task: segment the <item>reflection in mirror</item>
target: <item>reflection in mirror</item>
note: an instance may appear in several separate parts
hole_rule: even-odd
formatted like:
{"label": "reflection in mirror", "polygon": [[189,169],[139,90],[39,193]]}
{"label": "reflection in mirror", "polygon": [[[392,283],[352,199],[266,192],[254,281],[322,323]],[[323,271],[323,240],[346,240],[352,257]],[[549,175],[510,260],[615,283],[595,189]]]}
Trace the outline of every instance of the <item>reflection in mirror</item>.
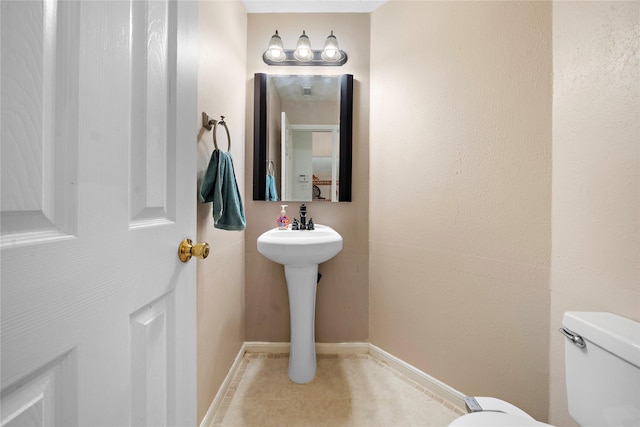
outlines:
{"label": "reflection in mirror", "polygon": [[253,199],[273,201],[351,201],[351,154],[353,76],[273,75],[255,74],[254,135],[254,158]]}

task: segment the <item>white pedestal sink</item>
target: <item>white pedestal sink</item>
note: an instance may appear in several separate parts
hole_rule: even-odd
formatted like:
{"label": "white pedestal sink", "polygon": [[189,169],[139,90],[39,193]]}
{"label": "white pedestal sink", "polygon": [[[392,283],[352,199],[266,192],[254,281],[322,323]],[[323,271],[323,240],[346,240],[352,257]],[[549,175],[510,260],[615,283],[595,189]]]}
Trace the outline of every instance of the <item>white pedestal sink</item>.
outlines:
{"label": "white pedestal sink", "polygon": [[296,383],[303,384],[309,382],[314,378],[316,370],[315,337],[315,307],[318,265],[330,259],[341,251],[343,244],[342,236],[330,227],[321,225],[315,225],[315,230],[280,230],[275,228],[264,233],[257,239],[257,247],[259,252],[270,260],[284,265],[289,298],[291,330],[291,344],[288,373],[291,380]]}

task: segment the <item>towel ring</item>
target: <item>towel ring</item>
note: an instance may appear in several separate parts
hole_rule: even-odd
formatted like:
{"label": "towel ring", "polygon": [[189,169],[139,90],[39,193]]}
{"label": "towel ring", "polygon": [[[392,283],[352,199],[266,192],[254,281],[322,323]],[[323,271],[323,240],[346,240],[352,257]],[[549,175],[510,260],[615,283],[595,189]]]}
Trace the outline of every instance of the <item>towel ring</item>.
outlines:
{"label": "towel ring", "polygon": [[227,151],[230,151],[230,144],[231,146],[230,138],[230,134],[227,126],[225,121],[224,120],[224,116],[221,116],[221,119],[215,122],[213,129],[213,141],[215,149],[218,150],[217,139],[216,135],[217,131],[217,127],[220,123],[221,124],[223,125],[226,131],[228,142],[228,147]]}
{"label": "towel ring", "polygon": [[274,164],[273,160],[268,160],[267,163],[267,172],[269,175],[273,175],[274,173]]}

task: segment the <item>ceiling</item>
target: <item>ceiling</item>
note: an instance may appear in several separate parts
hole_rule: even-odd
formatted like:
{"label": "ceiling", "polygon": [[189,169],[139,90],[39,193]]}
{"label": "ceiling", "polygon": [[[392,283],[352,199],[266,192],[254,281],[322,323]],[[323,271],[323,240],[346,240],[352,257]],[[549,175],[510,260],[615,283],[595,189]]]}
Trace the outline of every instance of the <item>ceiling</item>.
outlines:
{"label": "ceiling", "polygon": [[[338,104],[340,97],[340,76],[305,75],[269,75],[274,83],[281,99],[288,102],[334,102]],[[304,94],[304,88],[308,88],[311,93],[307,95]]]}
{"label": "ceiling", "polygon": [[248,13],[367,13],[371,12],[386,2],[386,0],[323,0],[319,1],[313,0],[242,0]]}

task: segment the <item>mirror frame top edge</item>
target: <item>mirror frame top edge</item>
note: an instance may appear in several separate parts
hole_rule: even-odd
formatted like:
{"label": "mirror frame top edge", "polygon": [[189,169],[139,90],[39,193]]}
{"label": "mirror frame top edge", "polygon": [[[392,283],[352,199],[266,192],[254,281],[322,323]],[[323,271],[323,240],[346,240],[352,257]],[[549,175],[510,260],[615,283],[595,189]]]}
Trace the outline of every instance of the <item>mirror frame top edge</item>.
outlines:
{"label": "mirror frame top edge", "polygon": [[[267,135],[267,73],[254,73],[254,120],[253,143],[253,201],[266,201],[266,165],[267,145],[266,141]],[[352,74],[341,74],[340,79],[340,137],[339,194],[339,202],[352,202],[352,177],[353,93],[353,84],[354,80]]]}

